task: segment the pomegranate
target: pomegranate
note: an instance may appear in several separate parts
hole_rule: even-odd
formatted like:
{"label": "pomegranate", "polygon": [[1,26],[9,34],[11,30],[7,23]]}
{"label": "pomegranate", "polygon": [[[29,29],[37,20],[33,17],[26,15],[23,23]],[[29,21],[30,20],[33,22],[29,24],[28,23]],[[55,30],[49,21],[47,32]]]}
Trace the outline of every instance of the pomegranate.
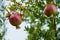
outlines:
{"label": "pomegranate", "polygon": [[52,14],[54,17],[57,13],[57,9],[55,5],[53,4],[49,4],[44,8],[44,12],[49,18]]}
{"label": "pomegranate", "polygon": [[19,25],[21,24],[22,20],[22,14],[18,14],[14,13],[10,15],[12,16],[9,17],[9,21],[11,25],[16,26],[16,28],[20,28]]}

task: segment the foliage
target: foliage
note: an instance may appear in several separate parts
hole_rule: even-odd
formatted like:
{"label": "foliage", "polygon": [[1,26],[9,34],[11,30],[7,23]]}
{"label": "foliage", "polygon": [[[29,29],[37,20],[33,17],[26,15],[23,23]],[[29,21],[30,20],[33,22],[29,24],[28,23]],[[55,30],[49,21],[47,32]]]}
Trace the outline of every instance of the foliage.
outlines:
{"label": "foliage", "polygon": [[3,0],[0,0],[1,4],[0,2],[0,40],[5,40],[4,36],[7,30],[5,26],[5,20],[7,19],[4,18],[5,14],[4,7]]}

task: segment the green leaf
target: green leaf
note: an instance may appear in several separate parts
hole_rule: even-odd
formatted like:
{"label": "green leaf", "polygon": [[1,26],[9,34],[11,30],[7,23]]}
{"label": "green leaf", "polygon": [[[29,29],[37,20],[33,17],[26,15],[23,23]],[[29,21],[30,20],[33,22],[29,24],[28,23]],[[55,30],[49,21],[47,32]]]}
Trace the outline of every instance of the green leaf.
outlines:
{"label": "green leaf", "polygon": [[12,2],[16,2],[16,0],[9,0]]}
{"label": "green leaf", "polygon": [[0,27],[2,27],[2,21],[0,19]]}

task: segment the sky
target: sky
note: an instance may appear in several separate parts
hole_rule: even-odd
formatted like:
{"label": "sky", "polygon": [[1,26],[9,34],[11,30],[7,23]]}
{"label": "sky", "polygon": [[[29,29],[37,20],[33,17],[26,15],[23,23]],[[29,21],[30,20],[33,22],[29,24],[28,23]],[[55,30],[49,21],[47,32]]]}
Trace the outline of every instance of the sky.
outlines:
{"label": "sky", "polygon": [[[17,29],[9,23],[9,20],[6,20],[6,22],[7,32],[5,36],[6,40],[25,40],[27,37],[28,34],[25,30],[24,32],[24,28],[26,24],[25,22],[21,22],[23,23],[19,26],[22,28],[18,29]],[[28,23],[27,25],[29,25]]]}

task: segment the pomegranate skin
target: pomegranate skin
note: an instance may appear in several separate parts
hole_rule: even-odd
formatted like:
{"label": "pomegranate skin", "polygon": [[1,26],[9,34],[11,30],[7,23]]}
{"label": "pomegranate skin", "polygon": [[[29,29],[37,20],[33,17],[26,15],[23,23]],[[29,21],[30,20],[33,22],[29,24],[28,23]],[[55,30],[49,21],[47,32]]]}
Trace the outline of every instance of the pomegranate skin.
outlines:
{"label": "pomegranate skin", "polygon": [[52,14],[54,17],[57,13],[57,9],[55,5],[53,4],[49,4],[44,8],[44,12],[49,18]]}
{"label": "pomegranate skin", "polygon": [[20,23],[21,25],[22,19],[22,15],[21,14],[17,14],[13,13],[10,17],[9,20],[10,24],[14,26],[16,26],[16,28],[19,28]]}

